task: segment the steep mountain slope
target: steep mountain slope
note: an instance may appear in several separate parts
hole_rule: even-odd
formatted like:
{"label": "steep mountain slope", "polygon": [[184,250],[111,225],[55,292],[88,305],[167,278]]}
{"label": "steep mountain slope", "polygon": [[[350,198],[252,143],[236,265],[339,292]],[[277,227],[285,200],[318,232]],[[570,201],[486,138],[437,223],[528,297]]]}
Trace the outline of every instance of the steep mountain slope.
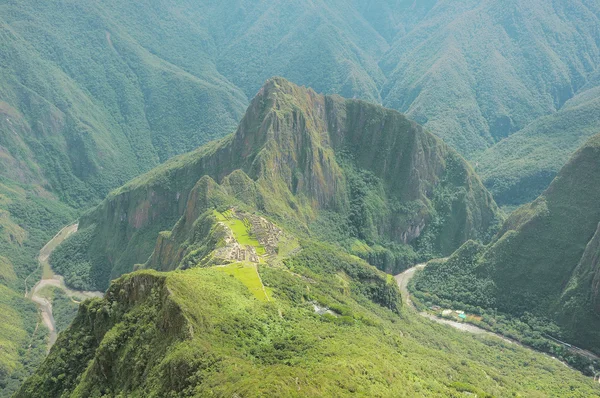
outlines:
{"label": "steep mountain slope", "polygon": [[72,210],[59,202],[50,194],[39,186],[31,185],[23,187],[7,179],[0,179],[0,186],[0,353],[0,396],[8,395],[19,387],[20,381],[31,373],[35,369],[46,354],[45,339],[48,331],[38,323],[37,308],[33,302],[24,297],[24,290],[32,287],[37,280],[37,252],[52,236],[53,231],[57,231],[76,216]]}
{"label": "steep mountain slope", "polygon": [[[45,5],[42,13],[32,14],[32,5],[22,0],[4,4],[7,25],[27,43],[87,90],[123,127],[135,154],[142,161],[151,161],[158,151],[161,160],[199,145],[203,138],[228,131],[244,103],[269,76],[280,75],[323,92],[367,99],[403,111],[465,154],[476,153],[529,124],[538,117],[554,113],[585,84],[600,58],[597,39],[599,10],[595,1],[557,2],[515,0],[503,5],[494,0],[465,2],[458,7],[446,0],[419,2],[322,2],[283,1],[258,3],[240,0],[221,2],[138,2],[133,4],[111,1],[101,3],[64,1]],[[112,65],[105,80],[103,69],[80,62],[86,58],[100,65]],[[69,46],[73,32],[74,28],[79,46]],[[200,111],[190,112],[190,104],[200,106]],[[175,85],[180,96],[169,97]],[[86,15],[86,19],[74,20],[77,15]],[[133,102],[145,106],[122,105]],[[169,75],[160,77],[162,69]]]}
{"label": "steep mountain slope", "polygon": [[[42,168],[57,195],[76,203],[92,199],[162,161],[230,131],[240,115],[249,95],[253,95],[265,79],[273,75],[283,75],[326,92],[378,101],[404,112],[468,155],[519,129],[538,116],[554,112],[583,85],[597,63],[598,6],[592,1],[561,3],[512,1],[508,6],[498,6],[495,1],[470,2],[454,8],[445,1],[414,2],[279,2],[259,3],[236,0],[225,2],[139,2],[132,4],[120,2],[61,1],[39,6],[25,0],[13,0],[2,4],[4,81],[2,97],[7,111],[18,119],[11,122],[37,130],[41,124],[53,126],[53,142],[39,137],[6,147],[11,157],[28,164],[24,173],[33,176]],[[47,103],[55,108],[36,109]],[[493,52],[498,59],[486,57]]]}
{"label": "steep mountain slope", "polygon": [[[163,396],[399,396],[447,396],[467,394],[482,396],[598,396],[595,383],[553,359],[495,338],[473,337],[423,319],[410,310],[402,308],[399,288],[394,279],[338,247],[299,238],[268,218],[255,214],[254,191],[237,190],[229,183],[220,188],[212,179],[204,176],[191,193],[184,213],[172,232],[161,232],[154,252],[146,267],[181,270],[162,273],[147,270],[131,273],[113,282],[104,298],[84,302],[72,326],[62,334],[43,364],[18,392],[15,397]],[[568,379],[570,383],[556,383],[556,378]],[[240,171],[230,180],[244,178]]]}
{"label": "steep mountain slope", "polygon": [[[555,320],[562,329],[562,337],[585,348],[600,352],[600,313],[598,307],[597,231],[600,220],[600,208],[597,203],[600,196],[600,134],[586,143],[560,172],[547,190],[532,203],[519,208],[509,217],[492,243],[486,247],[467,245],[448,262],[439,262],[432,268],[427,267],[416,286],[446,298],[450,293],[446,286],[463,286],[464,294],[459,294],[453,299],[488,308],[497,308],[502,311],[519,316],[528,313]],[[445,281],[441,280],[440,275],[446,275]]]}
{"label": "steep mountain slope", "polygon": [[216,82],[208,77],[209,73],[199,78],[154,56],[128,35],[126,28],[117,25],[91,2],[75,2],[65,1],[41,4],[28,1],[7,1],[0,4],[0,205],[2,231],[0,242],[5,270],[10,277],[2,278],[0,322],[12,328],[0,330],[0,340],[7,353],[0,362],[0,390],[10,392],[26,368],[34,366],[43,352],[44,327],[36,327],[35,306],[23,297],[26,289],[31,287],[39,277],[37,252],[60,228],[78,216],[74,209],[96,202],[112,189],[171,156],[192,149],[214,137],[230,132],[240,116],[246,101],[245,95],[221,78]]}
{"label": "steep mountain slope", "polygon": [[[80,220],[80,238],[66,242],[73,252],[86,253],[88,272],[95,287],[104,288],[109,280],[131,270],[133,264],[146,262],[160,231],[170,230],[175,223],[194,203],[188,203],[220,189],[253,205],[260,211],[275,217],[301,234],[314,234],[322,230],[321,237],[343,245],[385,270],[397,271],[418,260],[413,248],[423,257],[449,254],[467,239],[484,239],[497,220],[498,210],[493,200],[466,162],[454,151],[399,113],[360,101],[320,95],[309,89],[299,87],[279,78],[268,81],[253,100],[236,133],[169,162],[112,193],[105,201]],[[53,266],[65,268],[60,262],[54,261]]]}
{"label": "steep mountain slope", "polygon": [[273,76],[284,76],[291,81],[314,88],[317,92],[336,93],[349,98],[358,97],[380,103],[379,90],[385,78],[377,63],[389,45],[348,1],[329,1],[318,0],[310,3],[296,0],[258,3],[246,0],[233,0],[217,7],[212,4],[205,5],[200,12],[207,17],[203,19],[212,25],[209,31],[220,49],[216,62],[218,70],[237,86],[242,88],[249,98],[253,96],[265,80]]}
{"label": "steep mountain slope", "polygon": [[600,86],[594,86],[584,90],[568,101],[564,105],[557,113],[537,119],[522,130],[497,144],[475,157],[476,169],[500,205],[516,205],[531,201],[544,191],[576,150],[580,147],[592,136],[600,132]]}
{"label": "steep mountain slope", "polygon": [[[120,26],[93,3],[65,2],[40,5],[19,1],[2,4],[3,82],[1,96],[9,113],[8,122],[15,126],[12,131],[31,152],[28,160],[42,169],[53,189],[76,204],[104,195],[112,188],[176,154],[190,150],[216,136],[221,136],[230,131],[240,115],[246,99],[206,64],[194,75],[155,56],[129,35],[129,25]],[[5,147],[12,156],[20,155],[20,151],[13,145]],[[11,129],[2,129],[5,141],[10,134]]]}

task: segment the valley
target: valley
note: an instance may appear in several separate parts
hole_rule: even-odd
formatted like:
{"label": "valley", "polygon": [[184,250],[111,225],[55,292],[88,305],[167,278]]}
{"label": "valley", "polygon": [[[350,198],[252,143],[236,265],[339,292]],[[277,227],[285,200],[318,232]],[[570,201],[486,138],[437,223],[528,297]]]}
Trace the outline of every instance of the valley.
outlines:
{"label": "valley", "polygon": [[[433,315],[426,311],[418,311],[419,315],[438,323],[450,326],[456,329],[474,334],[480,334],[498,337],[505,341],[510,341],[499,335],[495,334],[466,322],[459,322],[446,319]],[[425,268],[426,264],[419,264],[394,277],[399,287],[402,294],[403,300],[410,308],[415,308],[411,300],[410,293],[408,289],[408,285],[414,276],[416,272]]]}
{"label": "valley", "polygon": [[[507,337],[499,333],[495,333],[485,328],[477,326],[471,323],[467,320],[459,321],[452,320],[442,316],[439,312],[441,309],[437,310],[437,314],[429,308],[419,310],[413,305],[408,285],[418,271],[423,270],[427,264],[419,264],[394,277],[402,293],[403,301],[409,306],[414,309],[422,316],[435,322],[463,331],[478,335],[482,335],[493,336],[509,343],[516,344],[529,349],[534,350],[533,348],[527,346],[516,340]],[[557,341],[567,347],[572,351],[589,359],[595,361],[600,361],[600,357],[590,351],[579,348],[563,342]],[[568,366],[567,362],[563,362]]]}
{"label": "valley", "polygon": [[[451,148],[400,114],[361,101],[321,95],[280,78],[272,78],[258,91],[235,134],[174,159],[121,187],[79,219],[79,228],[52,255],[52,265],[85,286],[109,286],[104,297],[84,301],[71,327],[61,334],[46,360],[18,391],[16,397],[59,396],[66,393],[73,397],[126,394],[158,397],[175,390],[180,395],[228,394],[310,396],[392,395],[399,388],[411,395],[443,396],[459,392],[493,395],[564,395],[568,390],[581,397],[599,395],[594,380],[554,359],[473,325],[445,320],[414,310],[409,304],[420,298],[407,289],[418,268],[426,272],[445,259],[414,267],[415,259],[447,256],[449,262],[464,243],[486,238],[503,219],[494,201],[465,161]],[[557,376],[573,381],[568,385],[555,385]],[[239,378],[240,369],[252,376]],[[394,270],[409,269],[393,277]]]}

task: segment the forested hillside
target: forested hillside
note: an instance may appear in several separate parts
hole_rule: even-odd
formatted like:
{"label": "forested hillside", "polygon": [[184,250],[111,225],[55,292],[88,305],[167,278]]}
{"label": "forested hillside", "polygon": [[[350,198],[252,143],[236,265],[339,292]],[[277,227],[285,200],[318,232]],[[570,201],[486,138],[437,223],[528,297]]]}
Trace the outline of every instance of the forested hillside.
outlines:
{"label": "forested hillside", "polygon": [[112,396],[176,397],[235,396],[251,397],[272,396],[304,397],[405,396],[568,396],[580,398],[598,397],[597,383],[552,358],[494,338],[473,336],[434,323],[399,307],[399,294],[393,280],[358,259],[322,245],[305,246],[297,253],[283,256],[281,266],[272,257],[256,265],[236,263],[219,267],[199,267],[167,273],[141,271],[119,278],[109,289],[105,298],[86,302],[81,308],[71,328],[62,335],[39,370],[23,386],[15,397],[33,398]]}
{"label": "forested hillside", "polygon": [[589,88],[585,88],[573,98],[566,102],[557,113],[539,118],[520,131],[476,156],[474,160],[477,170],[497,201],[504,205],[517,205],[532,201],[548,187],[550,183],[575,151],[592,136],[600,132],[600,86],[595,83]]}
{"label": "forested hillside", "polygon": [[[428,257],[432,250],[446,254],[466,239],[483,239],[497,216],[497,207],[471,168],[456,152],[399,113],[361,101],[321,95],[280,78],[270,79],[251,103],[235,134],[175,159],[119,188],[79,223],[83,229],[57,249],[56,267],[66,272],[85,263],[66,253],[89,254],[90,281],[98,284],[127,270],[140,258],[139,270],[112,281],[103,299],[93,299],[82,304],[72,326],[62,334],[45,361],[17,392],[16,397],[76,397],[129,395],[150,397],[259,396],[319,397],[324,396],[498,396],[598,396],[595,382],[552,358],[495,337],[464,334],[421,318],[413,309],[404,308],[400,290],[394,278],[352,254],[366,255],[370,263],[385,266],[375,254],[391,257],[400,249]],[[143,250],[153,240],[150,257]],[[556,384],[557,378],[570,381]]]}
{"label": "forested hillside", "polygon": [[434,295],[439,299],[452,300],[489,310],[494,309],[525,319],[537,317],[541,323],[556,322],[558,330],[549,329],[555,336],[596,352],[600,352],[600,323],[598,277],[598,226],[600,222],[600,208],[597,201],[600,196],[600,135],[596,135],[579,150],[559,173],[547,190],[533,202],[518,209],[508,218],[490,245],[482,246],[469,242],[448,260],[438,261],[427,267],[416,281],[416,288]]}

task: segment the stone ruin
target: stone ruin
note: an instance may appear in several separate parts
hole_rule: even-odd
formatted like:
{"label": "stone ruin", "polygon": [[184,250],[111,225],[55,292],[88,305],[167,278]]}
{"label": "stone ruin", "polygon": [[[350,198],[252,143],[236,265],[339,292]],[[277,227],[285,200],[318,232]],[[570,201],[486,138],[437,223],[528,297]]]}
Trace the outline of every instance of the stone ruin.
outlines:
{"label": "stone ruin", "polygon": [[283,235],[283,231],[274,224],[262,217],[254,215],[248,215],[247,218],[250,224],[250,228],[251,232],[265,249],[267,255],[276,255],[279,241]]}
{"label": "stone ruin", "polygon": [[[278,243],[284,232],[275,225],[264,218],[259,216],[248,214],[235,212],[235,209],[231,209],[231,216],[243,221],[252,234],[264,248],[267,255],[276,255]],[[258,263],[260,258],[256,251],[255,247],[248,245],[242,245],[236,240],[232,231],[224,222],[218,223],[224,228],[225,232],[224,242],[225,246],[218,249],[214,252],[215,257],[225,260],[235,262],[248,261]]]}

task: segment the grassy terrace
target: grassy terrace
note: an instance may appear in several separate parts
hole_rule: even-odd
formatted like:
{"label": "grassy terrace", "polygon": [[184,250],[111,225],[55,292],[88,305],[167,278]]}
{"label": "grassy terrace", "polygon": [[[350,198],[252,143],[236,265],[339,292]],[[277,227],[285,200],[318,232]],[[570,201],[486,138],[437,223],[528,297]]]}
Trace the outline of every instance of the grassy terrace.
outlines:
{"label": "grassy terrace", "polygon": [[235,217],[233,211],[229,210],[222,213],[215,211],[215,215],[218,221],[223,223],[229,227],[232,231],[236,240],[243,246],[251,246],[255,248],[256,252],[259,256],[265,255],[266,253],[265,249],[251,233],[251,227],[250,223],[247,219],[241,220]]}

